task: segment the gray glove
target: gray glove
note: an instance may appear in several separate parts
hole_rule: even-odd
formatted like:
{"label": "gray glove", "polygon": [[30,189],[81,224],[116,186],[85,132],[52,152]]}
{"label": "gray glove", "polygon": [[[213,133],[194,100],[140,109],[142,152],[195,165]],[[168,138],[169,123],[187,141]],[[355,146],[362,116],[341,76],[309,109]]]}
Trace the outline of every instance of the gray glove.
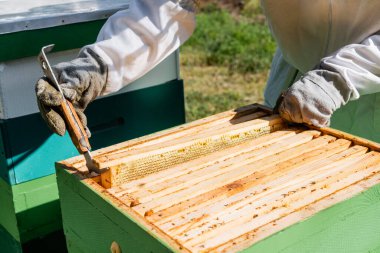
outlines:
{"label": "gray glove", "polygon": [[306,123],[320,127],[329,126],[331,117],[334,111],[347,103],[353,94],[353,89],[348,85],[340,74],[334,71],[319,69],[321,70],[314,70],[309,72],[303,77],[289,88],[284,95],[283,100],[279,106],[278,111],[282,118],[291,122],[300,123]]}
{"label": "gray glove", "polygon": [[198,10],[200,2],[199,0],[176,0],[173,2],[178,2],[182,8],[188,11],[192,12],[196,12]]}
{"label": "gray glove", "polygon": [[[93,50],[86,48],[79,54],[77,58],[69,62],[64,62],[51,67],[52,68],[64,94],[65,98],[71,101],[89,137],[91,135],[87,127],[87,119],[84,112],[89,103],[99,96],[105,87],[107,75],[107,66],[100,57]],[[58,107],[62,102],[62,96],[50,83],[46,77],[43,77],[37,81],[35,89],[39,108],[42,116],[51,130],[61,136],[65,134],[66,126],[62,116]]]}

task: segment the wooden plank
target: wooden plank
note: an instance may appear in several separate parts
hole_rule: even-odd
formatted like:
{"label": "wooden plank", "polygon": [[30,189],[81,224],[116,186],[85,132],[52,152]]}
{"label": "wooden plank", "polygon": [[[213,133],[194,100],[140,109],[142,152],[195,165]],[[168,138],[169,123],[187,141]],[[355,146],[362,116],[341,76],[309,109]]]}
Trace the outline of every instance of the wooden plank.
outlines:
{"label": "wooden plank", "polygon": [[[152,145],[172,139],[180,137],[190,133],[199,127],[203,127],[207,128],[210,124],[212,125],[216,122],[228,122],[232,119],[236,117],[239,114],[243,115],[255,113],[260,111],[260,106],[256,104],[245,106],[237,109],[231,110],[214,115],[201,119],[176,127],[165,130],[138,138],[100,149],[92,152],[94,157],[99,157],[105,155],[109,153],[114,153],[123,152],[127,149],[137,149],[148,145]],[[77,156],[60,162],[60,165],[66,168],[81,170],[81,168],[85,166],[85,161],[83,156]],[[268,114],[268,111],[265,113]]]}
{"label": "wooden plank", "polygon": [[[227,130],[223,127],[216,130],[212,129],[203,129],[200,135],[188,135],[184,137],[179,140],[175,139],[166,141],[163,143],[158,143],[158,145],[154,145],[148,146],[144,149],[144,153],[152,152],[153,153],[162,153],[161,149],[173,149],[169,146],[178,146],[178,148],[186,147],[194,142],[194,139],[200,141],[203,139],[208,139],[214,136],[218,137],[221,136],[228,135],[228,133],[235,134],[233,135],[239,134],[240,131],[244,131],[254,129],[258,131],[269,126],[271,126],[284,123],[278,116],[269,116],[234,125],[230,125],[230,126]],[[105,168],[119,165],[120,163],[127,162],[132,159],[137,157],[143,157],[140,150],[130,150],[126,151],[122,151],[115,153],[104,155],[98,158],[94,157],[94,161],[99,168]]]}
{"label": "wooden plank", "polygon": [[[250,175],[256,171],[251,167],[247,166],[243,168],[239,169],[239,164],[236,165],[231,165],[236,169],[213,178],[212,182],[208,181],[203,181],[190,187],[174,193],[170,195],[164,196],[158,199],[155,199],[147,203],[142,204],[135,207],[135,210],[142,215],[150,215],[153,213],[168,207],[174,204],[187,199],[217,188],[230,183],[234,181]],[[260,155],[255,156],[251,162],[266,156],[271,153],[273,154],[281,151],[287,149],[300,145],[311,140],[319,132],[313,131],[306,131],[299,134],[294,137],[290,137],[273,145],[271,145],[269,150],[262,151]]]}
{"label": "wooden plank", "polygon": [[[237,209],[233,212],[225,213],[225,215],[217,215],[218,221],[214,223],[206,223],[202,224],[202,228],[213,228],[211,229],[201,230],[197,237],[194,233],[199,230],[197,228],[192,231],[186,231],[187,238],[191,238],[188,243],[194,245],[198,245],[194,248],[212,248],[217,246],[238,236],[242,235],[286,214],[291,210],[295,210],[303,207],[315,201],[331,194],[338,190],[360,181],[373,174],[380,172],[380,154],[376,153],[370,153],[358,159],[348,162],[335,171],[328,170],[321,174],[312,173],[317,176],[309,179],[301,178],[291,183],[293,187],[288,190],[292,193],[284,199],[279,191],[277,195],[272,195],[268,198],[263,198],[251,205],[247,205],[240,209]],[[331,177],[337,172],[341,178],[335,178]],[[255,211],[255,207],[261,206],[264,205],[259,211]],[[317,184],[314,182],[323,179],[329,180],[323,180]],[[330,185],[324,188],[325,183]],[[219,227],[218,228],[218,224],[223,224]],[[232,232],[230,228],[234,228]]]}
{"label": "wooden plank", "polygon": [[211,154],[173,167],[147,176],[109,189],[109,192],[118,197],[122,196],[125,194],[135,192],[150,186],[158,184],[169,179],[174,178],[189,173],[194,170],[199,169],[235,156],[241,153],[252,151],[281,140],[290,136],[292,136],[301,131],[300,129],[284,129],[254,139],[241,144],[241,145],[229,148]]}
{"label": "wooden plank", "polygon": [[97,161],[99,167],[104,168],[109,167],[109,171],[101,175],[102,180],[102,184],[106,189],[144,176],[190,160],[195,159],[211,152],[215,152],[241,143],[250,139],[256,138],[267,133],[284,128],[285,126],[282,120],[276,116],[271,116],[258,119],[232,126],[228,131],[223,129],[216,131],[213,135],[205,134],[196,138],[192,137],[182,139],[182,143],[175,142],[173,143],[169,142],[152,147],[147,147],[144,152],[132,151],[128,153],[119,154],[111,157],[107,156],[104,161]]}
{"label": "wooden plank", "polygon": [[[306,206],[280,218],[272,221],[248,233],[221,244],[216,247],[208,250],[211,252],[239,252],[244,249],[247,249],[253,245],[252,250],[246,250],[249,252],[267,252],[262,250],[263,246],[268,248],[268,244],[273,252],[278,252],[285,248],[290,249],[290,252],[298,252],[289,246],[293,243],[301,241],[305,238],[305,232],[315,237],[316,232],[311,231],[321,225],[325,227],[319,231],[326,234],[326,229],[334,225],[339,218],[330,212],[335,212],[334,209],[345,218],[340,219],[346,221],[348,211],[351,218],[360,208],[366,207],[370,202],[358,204],[358,199],[364,196],[355,196],[358,194],[365,191],[374,186],[378,188],[380,181],[380,173],[375,173],[361,181],[351,185]],[[295,237],[292,237],[288,230],[294,230],[301,226],[308,226],[308,229],[303,228],[301,233]],[[321,221],[320,216],[327,216],[331,221],[325,219]],[[279,237],[285,239],[280,243],[275,238]],[[339,230],[349,232],[340,225]],[[315,240],[319,242],[327,243],[327,240]],[[277,241],[276,247],[273,246],[273,241]],[[284,230],[280,235],[275,233]],[[358,238],[358,233],[355,233],[355,237]],[[293,225],[300,221],[304,221],[295,225]],[[308,220],[311,216],[316,216],[312,218]],[[353,252],[361,252],[359,251],[350,251]],[[378,192],[378,190],[374,189],[373,190]],[[321,214],[317,212],[322,211]],[[275,236],[270,237],[271,234]],[[334,206],[328,209],[326,208]],[[335,238],[330,239],[335,240]]]}
{"label": "wooden plank", "polygon": [[[160,225],[170,221],[171,220],[176,222],[173,223],[177,224],[176,218],[183,216],[184,217],[191,214],[193,211],[202,209],[203,211],[208,205],[232,196],[241,192],[243,194],[244,191],[248,189],[263,183],[262,179],[265,175],[255,175],[249,176],[222,187],[190,199],[179,203],[173,206],[155,213],[151,216],[147,217],[150,221],[154,222]],[[341,139],[327,145],[314,151],[303,154],[297,158],[286,161],[267,170],[265,172],[272,174],[272,178],[275,179],[280,175],[282,175],[286,172],[301,166],[307,163],[311,163],[322,158],[327,158],[348,148],[350,144],[349,141]],[[256,189],[252,192],[258,191]]]}
{"label": "wooden plank", "polygon": [[[334,136],[338,138],[345,139],[352,141],[355,145],[359,145],[364,146],[370,149],[371,150],[380,152],[380,143],[375,142],[364,138],[347,133],[337,129],[335,129],[328,127],[318,127],[311,125],[307,125],[308,128],[320,131],[326,134]],[[269,113],[269,114],[273,114],[273,109],[267,106],[266,106],[259,104],[253,104],[256,105],[258,109],[259,108]]]}
{"label": "wooden plank", "polygon": [[186,229],[180,226],[182,224],[189,224],[194,227],[194,221],[204,223],[205,221],[200,217],[218,217],[219,212],[229,212],[233,208],[238,208],[248,204],[252,203],[258,199],[284,188],[295,178],[300,175],[308,172],[313,173],[319,173],[320,170],[327,170],[343,163],[345,158],[354,158],[362,155],[366,152],[366,148],[358,146],[332,156],[323,161],[317,161],[313,163],[308,163],[297,167],[291,171],[286,171],[281,175],[276,178],[272,178],[267,176],[263,177],[265,181],[261,180],[257,180],[257,185],[248,189],[247,191],[241,192],[207,207],[200,209],[195,212],[186,214],[186,216],[180,217],[176,220],[172,220],[159,227],[166,231],[174,231],[175,228],[178,233],[180,233]]}
{"label": "wooden plank", "polygon": [[[232,170],[236,170],[238,165],[239,167],[251,164],[261,158],[261,157],[251,152],[249,153],[244,153],[236,157],[232,157],[231,159],[225,158],[224,161],[219,162],[211,166],[206,167],[196,171],[191,171],[191,173],[162,182],[153,187],[145,188],[144,191],[140,191],[132,193],[134,198],[138,200],[139,203],[144,203],[178,191],[187,187],[189,187],[206,180],[213,180],[213,178]],[[279,153],[273,154],[269,148],[269,153],[266,148],[261,152],[264,154],[272,157],[267,157],[262,165],[258,161],[256,166],[262,170],[273,163],[277,164],[282,162],[286,159],[291,159],[303,154],[304,153],[326,145],[336,139],[330,136],[325,136],[320,138],[319,138],[301,145],[296,148]]]}
{"label": "wooden plank", "polygon": [[350,140],[356,145],[359,145],[367,147],[372,150],[380,152],[380,144],[363,138],[346,133],[336,129],[325,127],[327,128],[321,128],[310,125],[309,128],[317,130],[323,132],[323,133],[335,136],[338,138],[342,138]]}

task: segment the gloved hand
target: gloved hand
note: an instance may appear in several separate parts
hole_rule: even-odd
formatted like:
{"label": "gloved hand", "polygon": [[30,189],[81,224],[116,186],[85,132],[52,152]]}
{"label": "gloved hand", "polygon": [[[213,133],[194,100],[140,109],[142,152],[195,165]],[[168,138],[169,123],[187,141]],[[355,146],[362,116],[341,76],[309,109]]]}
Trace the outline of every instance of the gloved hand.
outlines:
{"label": "gloved hand", "polygon": [[199,8],[200,2],[200,0],[177,0],[181,7],[188,11],[192,12],[196,12]]}
{"label": "gloved hand", "polygon": [[298,81],[293,84],[286,92],[283,96],[283,100],[279,106],[278,110],[281,117],[291,122],[300,123],[306,123],[320,127],[329,126],[331,117],[334,111],[347,103],[350,99],[353,93],[353,88],[349,85],[348,85],[340,74],[332,71],[319,69],[320,70],[314,70],[309,72]]}
{"label": "gloved hand", "polygon": [[[56,77],[66,99],[72,103],[89,137],[92,135],[87,127],[87,119],[84,112],[89,103],[99,96],[105,87],[107,76],[107,66],[99,56],[92,49],[86,48],[80,52],[77,58],[72,61],[58,64],[52,67]],[[43,77],[37,81],[35,89],[37,97],[37,102],[42,116],[51,130],[61,136],[65,134],[66,126],[63,118],[58,107],[62,102],[63,96],[50,83],[46,77]]]}

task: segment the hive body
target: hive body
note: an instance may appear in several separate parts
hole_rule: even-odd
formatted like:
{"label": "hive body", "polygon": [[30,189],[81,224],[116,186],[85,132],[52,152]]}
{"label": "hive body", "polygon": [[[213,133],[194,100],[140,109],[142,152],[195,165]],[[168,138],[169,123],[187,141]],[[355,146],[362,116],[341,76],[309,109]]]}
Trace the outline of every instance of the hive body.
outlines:
{"label": "hive body", "polygon": [[[167,251],[188,252],[297,252],[356,252],[378,250],[380,246],[379,211],[380,154],[379,145],[332,129],[313,129],[303,126],[290,126],[261,106],[253,105],[220,114],[176,128],[99,150],[95,154],[95,162],[110,169],[107,173],[90,178],[84,177],[79,171],[84,171],[83,162],[79,156],[57,164],[64,223],[67,233],[68,243],[80,248],[75,242],[75,236],[82,233],[81,227],[86,227],[90,234],[100,232],[107,238],[98,242],[99,253],[115,240],[124,249],[132,247],[137,252],[163,252]],[[72,209],[71,199],[77,199],[77,205],[88,206],[87,215],[92,207],[109,227],[105,231],[101,219],[76,217]],[[116,234],[113,226],[122,231]]]}

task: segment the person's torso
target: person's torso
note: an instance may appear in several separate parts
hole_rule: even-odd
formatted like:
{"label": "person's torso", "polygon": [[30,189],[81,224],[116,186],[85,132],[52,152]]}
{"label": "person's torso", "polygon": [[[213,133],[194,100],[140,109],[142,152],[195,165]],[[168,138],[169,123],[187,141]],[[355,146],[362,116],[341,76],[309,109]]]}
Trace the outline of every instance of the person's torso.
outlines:
{"label": "person's torso", "polygon": [[320,61],[323,57],[327,56],[345,45],[355,43],[359,43],[369,36],[380,30],[380,1],[376,0],[316,0],[312,1],[300,0],[290,0],[286,1],[270,0],[261,0],[263,9],[268,21],[271,30],[287,62],[299,70],[304,73],[314,68]]}

